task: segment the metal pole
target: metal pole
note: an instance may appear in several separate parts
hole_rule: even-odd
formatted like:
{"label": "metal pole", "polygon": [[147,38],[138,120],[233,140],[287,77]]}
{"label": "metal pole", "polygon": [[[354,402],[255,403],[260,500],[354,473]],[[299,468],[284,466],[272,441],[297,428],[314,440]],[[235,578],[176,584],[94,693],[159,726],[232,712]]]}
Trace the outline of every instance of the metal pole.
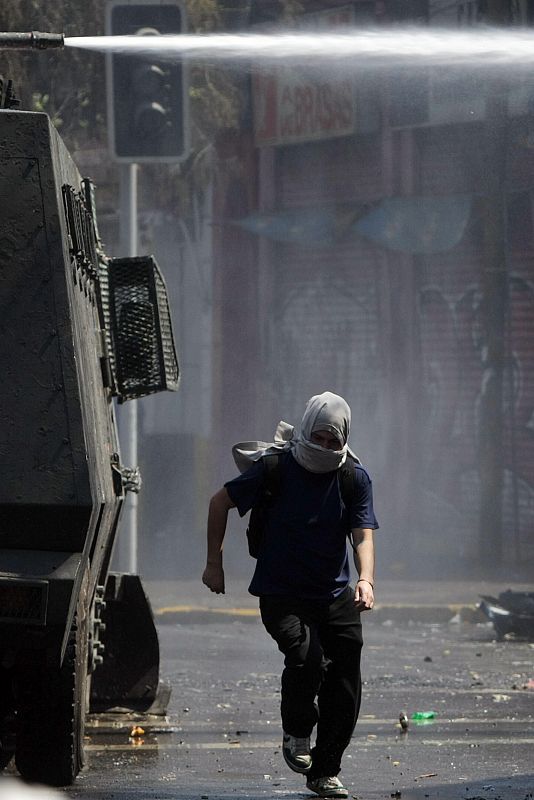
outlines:
{"label": "metal pole", "polygon": [[[138,172],[138,164],[120,164],[120,195],[119,199],[120,217],[119,223],[120,235],[120,253],[132,257],[138,254],[137,198]],[[138,408],[136,400],[130,400],[121,406],[119,424],[123,450],[123,463],[130,468],[138,465]],[[130,492],[125,505],[123,520],[124,530],[122,541],[125,544],[123,562],[129,573],[137,573],[138,557],[138,494]]]}

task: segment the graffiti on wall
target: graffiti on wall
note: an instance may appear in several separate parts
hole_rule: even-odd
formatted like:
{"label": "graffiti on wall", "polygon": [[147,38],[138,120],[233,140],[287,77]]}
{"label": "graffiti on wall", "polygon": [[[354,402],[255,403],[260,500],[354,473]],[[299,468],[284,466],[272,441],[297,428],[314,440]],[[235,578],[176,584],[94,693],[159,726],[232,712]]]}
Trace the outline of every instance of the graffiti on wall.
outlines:
{"label": "graffiti on wall", "polygon": [[[480,434],[479,407],[484,377],[483,361],[485,344],[480,315],[481,292],[476,284],[457,294],[447,293],[436,285],[426,287],[420,294],[420,329],[422,365],[424,446],[421,464],[428,490],[440,497],[471,532],[477,527],[480,500],[479,439]],[[534,283],[513,272],[509,281],[503,388],[503,517],[505,536],[505,559],[513,563],[534,557],[534,346]],[[471,536],[470,540],[475,547],[477,539]]]}

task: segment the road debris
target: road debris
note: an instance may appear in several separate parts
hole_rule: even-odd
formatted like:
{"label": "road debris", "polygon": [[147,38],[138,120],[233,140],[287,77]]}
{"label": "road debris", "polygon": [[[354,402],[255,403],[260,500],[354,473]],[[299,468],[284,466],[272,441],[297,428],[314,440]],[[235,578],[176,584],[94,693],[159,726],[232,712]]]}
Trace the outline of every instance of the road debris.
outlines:
{"label": "road debris", "polygon": [[406,712],[402,711],[399,715],[399,721],[401,728],[402,732],[407,732],[409,726],[409,722],[408,717]]}
{"label": "road debris", "polygon": [[140,726],[136,725],[132,727],[129,736],[129,741],[130,745],[137,747],[141,747],[145,744],[145,740],[143,737],[146,731]]}
{"label": "road debris", "polygon": [[436,711],[418,711],[411,714],[411,719],[415,721],[425,721],[434,719],[436,716]]}
{"label": "road debris", "polygon": [[485,595],[481,595],[482,600],[479,604],[479,608],[493,624],[498,640],[504,640],[506,636],[513,636],[529,640],[534,640],[534,592],[521,592],[508,590],[499,594],[497,598]]}

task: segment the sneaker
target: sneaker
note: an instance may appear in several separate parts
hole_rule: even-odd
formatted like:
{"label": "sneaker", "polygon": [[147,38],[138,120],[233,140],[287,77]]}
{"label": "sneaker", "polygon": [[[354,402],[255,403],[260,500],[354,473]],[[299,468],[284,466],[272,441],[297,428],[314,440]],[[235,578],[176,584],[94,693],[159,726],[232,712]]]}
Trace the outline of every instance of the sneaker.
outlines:
{"label": "sneaker", "polygon": [[306,785],[308,789],[323,798],[348,798],[348,791],[342,784],[338,778],[334,776],[335,777],[322,777],[315,779],[308,779]]}
{"label": "sneaker", "polygon": [[283,737],[282,752],[287,765],[294,771],[300,773],[307,773],[311,769],[312,763],[312,758],[310,752],[310,737],[294,737],[284,732]]}

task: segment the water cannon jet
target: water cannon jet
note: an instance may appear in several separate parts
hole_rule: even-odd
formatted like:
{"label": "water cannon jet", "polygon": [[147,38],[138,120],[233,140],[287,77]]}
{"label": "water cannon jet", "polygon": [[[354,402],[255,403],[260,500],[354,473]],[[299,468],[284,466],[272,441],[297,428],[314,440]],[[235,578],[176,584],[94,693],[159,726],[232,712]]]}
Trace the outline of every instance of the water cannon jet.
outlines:
{"label": "water cannon jet", "polygon": [[0,49],[36,49],[41,50],[55,48],[64,48],[64,34],[31,31],[33,32],[0,32]]}

